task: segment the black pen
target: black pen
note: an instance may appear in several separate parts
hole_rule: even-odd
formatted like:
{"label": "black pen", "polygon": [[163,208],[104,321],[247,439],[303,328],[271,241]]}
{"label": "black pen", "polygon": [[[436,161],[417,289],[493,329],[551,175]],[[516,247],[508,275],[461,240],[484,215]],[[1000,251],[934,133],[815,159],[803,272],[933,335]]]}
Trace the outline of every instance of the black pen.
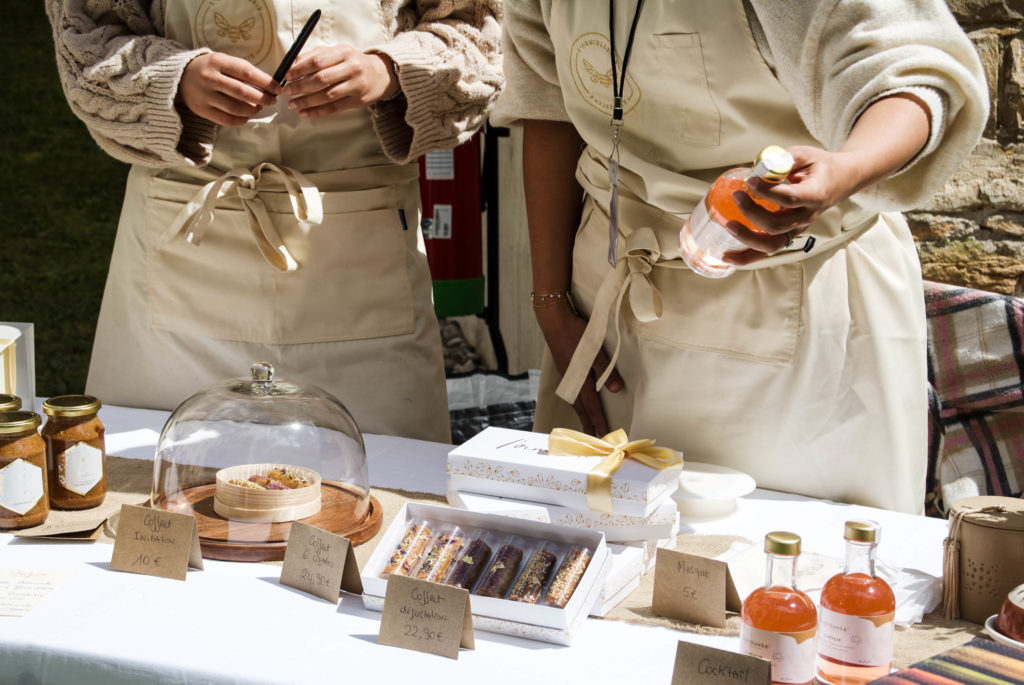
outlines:
{"label": "black pen", "polygon": [[297,57],[319,19],[321,14],[321,10],[317,9],[313,13],[302,28],[298,36],[286,54],[273,76],[273,80],[283,87],[285,84],[285,76]]}

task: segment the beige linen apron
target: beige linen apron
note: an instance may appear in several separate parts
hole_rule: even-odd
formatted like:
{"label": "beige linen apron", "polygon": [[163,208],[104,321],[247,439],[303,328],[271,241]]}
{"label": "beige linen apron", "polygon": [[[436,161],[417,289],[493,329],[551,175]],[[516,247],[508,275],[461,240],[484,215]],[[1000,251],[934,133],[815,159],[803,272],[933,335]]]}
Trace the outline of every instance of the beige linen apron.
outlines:
{"label": "beige linen apron", "polygon": [[[916,513],[923,511],[926,452],[925,321],[919,264],[909,231],[900,215],[878,215],[850,200],[826,212],[810,230],[817,242],[808,254],[799,238],[791,248],[724,279],[707,279],[691,272],[679,258],[678,233],[688,213],[722,170],[749,165],[765,144],[820,146],[804,127],[790,97],[767,67],[751,34],[741,0],[695,0],[684,3],[650,0],[643,5],[624,89],[624,125],[621,133],[618,261],[614,269],[607,262],[611,88],[607,15],[583,3],[553,3],[549,23],[567,112],[587,144],[576,174],[587,196],[574,247],[572,288],[591,323],[558,391],[563,398],[574,397],[600,344],[614,357],[627,389],[600,393],[611,428],[625,427],[632,438],[648,437],[683,451],[687,461],[723,464],[751,474],[760,487]],[[570,405],[554,395],[560,379],[548,353],[544,359],[535,430],[579,425]],[[616,1],[617,48],[622,51],[636,2]]]}
{"label": "beige linen apron", "polygon": [[[219,127],[212,161],[205,169],[181,168],[158,171],[137,167],[131,170],[93,351],[87,390],[111,404],[169,409],[210,383],[246,374],[251,361],[271,361],[277,374],[323,387],[344,402],[363,431],[447,442],[450,436],[440,335],[432,307],[430,280],[419,223],[417,164],[393,165],[382,152],[367,110],[350,111],[322,118],[302,119],[289,110],[283,96],[242,127]],[[363,48],[386,41],[380,7],[377,1],[167,0],[165,14],[165,35],[188,46],[204,46],[243,58],[271,74],[310,14],[318,7],[324,13],[304,49],[343,42]]]}

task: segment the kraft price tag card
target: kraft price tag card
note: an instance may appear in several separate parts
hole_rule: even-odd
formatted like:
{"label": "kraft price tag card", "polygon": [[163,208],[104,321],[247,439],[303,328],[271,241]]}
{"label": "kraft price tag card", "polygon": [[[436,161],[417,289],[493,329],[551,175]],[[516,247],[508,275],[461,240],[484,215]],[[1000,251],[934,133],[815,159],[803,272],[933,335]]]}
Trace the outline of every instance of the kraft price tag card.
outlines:
{"label": "kraft price tag card", "polygon": [[745,685],[771,685],[771,662],[760,658],[680,641],[677,646],[672,685],[730,685],[741,682]]}
{"label": "kraft price tag card", "polygon": [[117,570],[185,581],[187,568],[203,569],[201,552],[196,521],[193,515],[170,512],[132,505],[122,505],[110,568]]}
{"label": "kraft price tag card", "polygon": [[740,611],[741,603],[725,562],[666,549],[657,549],[652,609],[655,614],[696,624],[717,627],[726,627],[726,610]]}
{"label": "kraft price tag card", "polygon": [[391,575],[388,580],[378,643],[439,655],[458,660],[459,648],[475,649],[468,590],[402,576]]}
{"label": "kraft price tag card", "polygon": [[351,549],[350,541],[344,537],[301,522],[292,523],[286,548],[280,579],[280,583],[337,604],[341,590],[359,594],[363,592],[358,566],[354,555],[349,553]]}

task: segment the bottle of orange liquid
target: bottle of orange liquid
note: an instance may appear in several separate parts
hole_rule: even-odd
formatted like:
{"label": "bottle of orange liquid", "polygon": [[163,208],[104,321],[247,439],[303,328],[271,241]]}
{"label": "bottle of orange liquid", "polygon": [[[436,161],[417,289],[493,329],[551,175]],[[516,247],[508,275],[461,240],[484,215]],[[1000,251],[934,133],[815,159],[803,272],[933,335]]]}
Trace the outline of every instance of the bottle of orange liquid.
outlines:
{"label": "bottle of orange liquid", "polygon": [[796,562],[800,552],[801,538],[796,534],[781,531],[767,534],[764,543],[766,557],[766,578],[764,586],[753,591],[743,602],[741,615],[740,644],[741,652],[771,661],[771,683],[799,684],[803,685],[813,683],[814,678],[817,613],[813,599],[795,587]]}
{"label": "bottle of orange liquid", "polygon": [[[737,267],[722,260],[725,252],[747,250],[748,246],[732,237],[724,227],[729,221],[736,221],[753,230],[760,231],[739,209],[732,194],[738,190],[747,192],[746,180],[756,177],[775,183],[783,182],[792,170],[795,159],[784,149],[777,146],[768,146],[758,155],[753,168],[737,168],[726,172],[717,179],[699,204],[694,209],[680,233],[680,245],[683,259],[691,269],[701,275],[713,278],[721,278],[733,273]],[[750,195],[756,203],[771,211],[778,210],[778,205]]]}
{"label": "bottle of orange liquid", "polygon": [[823,587],[821,598],[820,627],[817,651],[817,676],[821,681],[834,685],[859,685],[889,674],[893,652],[895,597],[889,585],[875,574],[875,555],[880,536],[879,525],[870,521],[848,521],[845,525],[846,552],[844,572],[831,577]]}

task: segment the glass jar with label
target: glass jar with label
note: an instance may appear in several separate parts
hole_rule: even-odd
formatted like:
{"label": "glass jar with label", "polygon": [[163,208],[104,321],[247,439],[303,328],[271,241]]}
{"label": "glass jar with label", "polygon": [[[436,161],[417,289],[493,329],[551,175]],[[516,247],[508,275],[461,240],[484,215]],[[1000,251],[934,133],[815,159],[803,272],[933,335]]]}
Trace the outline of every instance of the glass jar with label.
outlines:
{"label": "glass jar with label", "polygon": [[0,394],[0,413],[17,411],[22,408],[22,403],[20,398],[16,395],[4,394]]}
{"label": "glass jar with label", "polygon": [[95,507],[102,503],[106,494],[106,466],[104,436],[105,428],[96,414],[102,405],[97,398],[87,395],[65,395],[47,399],[41,407],[48,418],[40,434],[45,442],[50,504],[54,509],[83,509]]}
{"label": "glass jar with label", "polygon": [[17,529],[38,525],[45,521],[49,512],[46,472],[46,447],[38,431],[42,418],[33,412],[13,411],[0,413],[0,529]]}

